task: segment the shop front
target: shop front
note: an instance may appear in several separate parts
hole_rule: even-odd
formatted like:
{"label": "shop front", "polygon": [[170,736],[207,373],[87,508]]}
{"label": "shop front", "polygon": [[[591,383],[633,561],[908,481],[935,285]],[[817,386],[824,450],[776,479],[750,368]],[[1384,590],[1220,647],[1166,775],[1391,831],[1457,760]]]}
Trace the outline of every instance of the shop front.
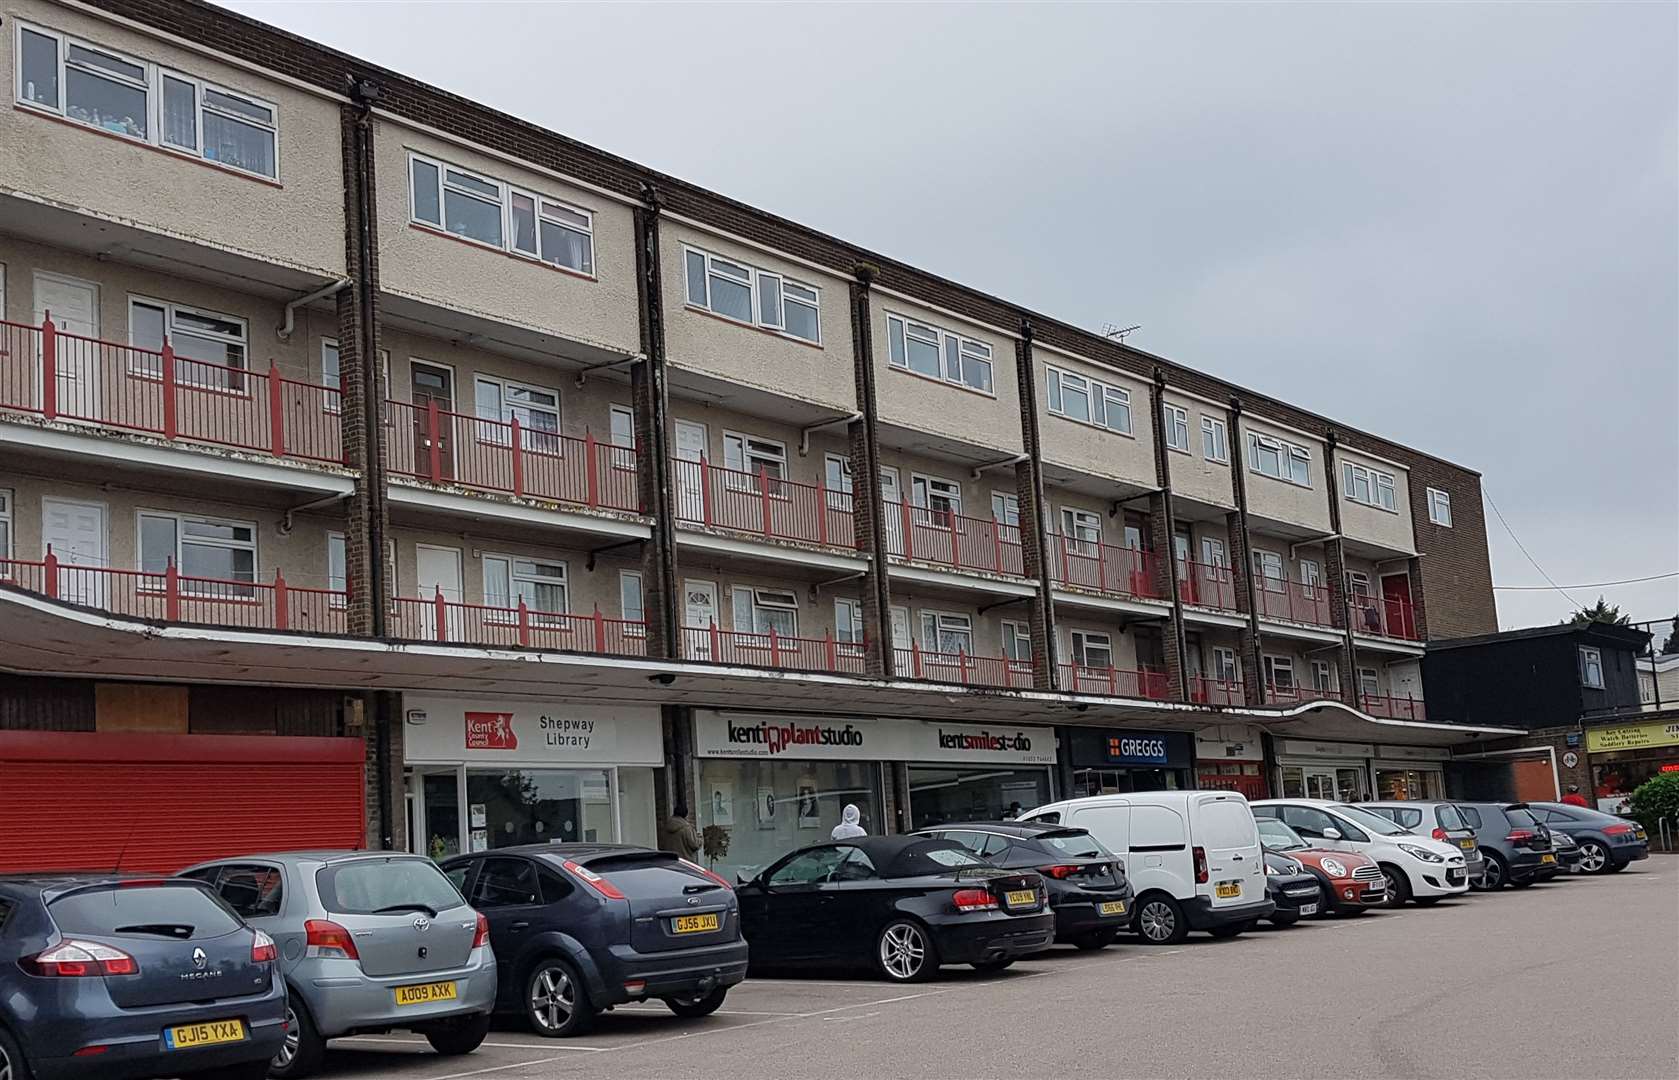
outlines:
{"label": "shop front", "polygon": [[1594,805],[1607,812],[1619,813],[1624,811],[1626,800],[1636,788],[1647,780],[1665,772],[1679,772],[1679,718],[1588,729],[1585,734],[1593,787]]}
{"label": "shop front", "polygon": [[531,843],[598,841],[655,845],[654,772],[664,761],[658,708],[462,697],[405,696],[403,733],[412,850],[437,857]]}
{"label": "shop front", "polygon": [[1094,728],[1063,728],[1072,778],[1071,796],[1081,796],[1139,791],[1191,789],[1194,763],[1194,740],[1190,733]]}
{"label": "shop front", "polygon": [[1268,798],[1268,788],[1264,774],[1261,735],[1258,729],[1243,725],[1221,725],[1215,728],[1197,732],[1195,736],[1196,770],[1196,786],[1203,789],[1238,791],[1250,800]]}
{"label": "shop front", "polygon": [[1390,800],[1426,800],[1446,798],[1444,764],[1451,756],[1448,750],[1437,747],[1385,745],[1365,743],[1284,739],[1277,741],[1278,791],[1286,798],[1317,798],[1341,801]]}
{"label": "shop front", "polygon": [[[890,831],[888,789],[901,790],[908,804],[902,816],[916,828],[952,821],[998,819],[1049,801],[1057,744],[1052,729],[936,723],[899,719],[772,715],[696,710],[694,718],[696,817],[705,839],[707,863],[726,877],[758,870],[789,850],[828,839],[848,803],[859,807],[862,825],[871,835]],[[892,770],[902,768],[908,784],[891,785]]]}

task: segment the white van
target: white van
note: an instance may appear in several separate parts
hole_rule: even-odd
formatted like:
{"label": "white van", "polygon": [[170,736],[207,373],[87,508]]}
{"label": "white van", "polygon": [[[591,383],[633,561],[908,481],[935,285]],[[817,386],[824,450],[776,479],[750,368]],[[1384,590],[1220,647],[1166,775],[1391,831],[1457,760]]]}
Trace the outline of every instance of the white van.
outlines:
{"label": "white van", "polygon": [[1274,912],[1275,904],[1267,899],[1263,854],[1253,816],[1244,795],[1225,791],[1159,791],[1092,796],[1048,804],[1020,815],[1022,821],[1041,821],[1085,828],[1124,861],[1126,875],[1135,890],[1133,928],[1148,944],[1180,943],[1190,930],[1204,930],[1216,937],[1233,937]]}

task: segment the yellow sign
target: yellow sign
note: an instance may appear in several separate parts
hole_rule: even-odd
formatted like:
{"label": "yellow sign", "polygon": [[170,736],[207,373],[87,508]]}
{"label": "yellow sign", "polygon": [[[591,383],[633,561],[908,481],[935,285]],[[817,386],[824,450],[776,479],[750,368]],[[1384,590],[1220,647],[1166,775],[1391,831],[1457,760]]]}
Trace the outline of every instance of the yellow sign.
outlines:
{"label": "yellow sign", "polygon": [[1669,722],[1594,729],[1586,731],[1587,749],[1592,752],[1605,752],[1671,746],[1679,746],[1679,722]]}

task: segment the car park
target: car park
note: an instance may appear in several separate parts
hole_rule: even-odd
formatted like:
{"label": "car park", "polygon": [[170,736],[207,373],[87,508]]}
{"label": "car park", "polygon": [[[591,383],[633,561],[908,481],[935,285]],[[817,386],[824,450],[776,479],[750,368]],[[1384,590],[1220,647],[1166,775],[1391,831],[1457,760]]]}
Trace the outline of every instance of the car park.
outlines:
{"label": "car park", "polygon": [[1412,900],[1425,906],[1468,891],[1468,876],[1462,848],[1409,832],[1391,820],[1351,804],[1311,799],[1259,800],[1252,805],[1255,816],[1278,818],[1316,846],[1366,855],[1377,863],[1386,879],[1388,904],[1395,907]]}
{"label": "car park", "polygon": [[1259,816],[1256,823],[1260,838],[1267,851],[1283,854],[1298,862],[1315,877],[1320,888],[1325,914],[1358,914],[1386,902],[1386,879],[1378,865],[1372,860],[1360,854],[1313,847],[1289,826],[1280,820]]}
{"label": "car park", "polygon": [[513,847],[455,857],[441,864],[444,871],[488,922],[499,975],[498,1009],[521,1015],[535,1033],[553,1038],[587,1033],[600,1012],[633,1001],[660,1000],[677,1016],[698,1018],[720,1008],[730,987],[745,979],[748,954],[734,891],[723,878],[673,854],[632,845],[567,843]]}
{"label": "car park", "polygon": [[1486,802],[1458,802],[1457,807],[1475,832],[1477,842],[1486,860],[1482,889],[1495,891],[1505,886],[1524,887],[1556,874],[1560,867],[1548,833],[1524,803]]}
{"label": "car park", "polygon": [[1021,819],[1084,828],[1123,861],[1136,896],[1133,929],[1149,944],[1177,944],[1192,930],[1206,931],[1216,937],[1233,937],[1272,914],[1276,906],[1266,895],[1262,849],[1246,798],[1230,791],[1156,791],[1092,796],[1048,804],[1023,814]]}
{"label": "car park", "polygon": [[269,1069],[272,1077],[304,1077],[319,1068],[327,1040],[346,1035],[404,1029],[422,1033],[436,1052],[449,1055],[471,1053],[487,1036],[498,978],[486,919],[468,906],[455,886],[429,858],[389,852],[314,851],[240,857],[203,864],[185,870],[181,876],[208,884],[229,906],[276,941],[288,994],[286,1036]]}
{"label": "car park", "polygon": [[1323,909],[1321,888],[1316,877],[1307,871],[1302,863],[1284,854],[1267,849],[1263,853],[1266,878],[1266,896],[1277,906],[1265,920],[1278,927],[1292,926],[1302,918],[1319,915]]}
{"label": "car park", "polygon": [[0,878],[0,1079],[195,1077],[259,1080],[286,1037],[286,988],[276,969],[276,943],[265,933],[248,925],[201,884],[181,880],[93,875],[56,874]]}
{"label": "car park", "polygon": [[1648,834],[1642,826],[1628,819],[1584,807],[1552,802],[1530,802],[1527,807],[1553,834],[1560,833],[1571,836],[1578,845],[1581,872],[1592,874],[1618,872],[1634,861],[1646,859],[1649,855]]}
{"label": "car park", "polygon": [[1035,822],[1010,821],[951,824],[920,830],[917,835],[953,840],[993,865],[1009,869],[1033,869],[1043,877],[1056,926],[1055,940],[1088,950],[1099,949],[1111,943],[1121,931],[1129,927],[1133,917],[1133,890],[1125,875],[1123,863],[1085,829]]}
{"label": "car park", "polygon": [[967,963],[982,971],[999,971],[1021,956],[1040,951],[1052,944],[1056,927],[1043,880],[1036,872],[995,868],[954,841],[911,835],[893,835],[819,844],[790,852],[750,879],[743,874],[737,891],[743,928],[755,967],[872,967],[891,982],[914,982],[931,978],[941,965]]}
{"label": "car park", "polygon": [[1472,887],[1480,884],[1485,872],[1485,862],[1475,838],[1475,833],[1454,803],[1446,801],[1419,801],[1382,801],[1358,803],[1365,809],[1388,818],[1403,828],[1441,842],[1458,846],[1464,852],[1465,866]]}

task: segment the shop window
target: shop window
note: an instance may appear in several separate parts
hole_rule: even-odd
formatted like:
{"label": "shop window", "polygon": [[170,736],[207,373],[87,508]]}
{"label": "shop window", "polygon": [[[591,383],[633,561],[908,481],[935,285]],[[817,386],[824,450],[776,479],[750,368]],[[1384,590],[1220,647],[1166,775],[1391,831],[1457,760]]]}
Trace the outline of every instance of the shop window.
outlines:
{"label": "shop window", "polygon": [[[468,769],[466,779],[468,811],[467,849],[473,851],[491,850],[525,844],[559,842],[611,842],[616,840],[610,777],[605,769],[523,769],[491,770]],[[434,820],[432,808],[427,804],[427,824],[429,833],[440,834],[443,822]],[[454,803],[455,773],[446,776],[448,803]]]}
{"label": "shop window", "polygon": [[879,766],[871,762],[746,759],[701,759],[699,764],[697,810],[701,831],[728,838],[726,855],[715,845],[704,854],[706,865],[731,881],[741,872],[753,877],[790,851],[828,839],[848,803],[859,807],[862,827],[872,836],[886,831],[881,807]]}
{"label": "shop window", "polygon": [[[1047,770],[1040,768],[1001,770],[984,765],[911,766],[908,770],[912,824],[918,830],[953,822],[1015,819],[1050,799]],[[948,832],[944,835],[986,858],[998,855],[1008,846],[1007,837],[965,830]]]}

